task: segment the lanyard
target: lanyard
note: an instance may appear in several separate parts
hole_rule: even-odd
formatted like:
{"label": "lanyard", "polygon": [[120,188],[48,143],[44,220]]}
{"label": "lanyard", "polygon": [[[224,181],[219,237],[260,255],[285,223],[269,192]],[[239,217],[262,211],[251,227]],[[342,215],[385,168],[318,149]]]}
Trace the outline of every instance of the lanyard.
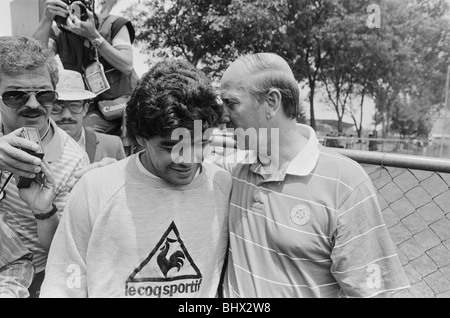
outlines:
{"label": "lanyard", "polygon": [[[0,202],[5,196],[5,191],[4,191],[6,187],[9,183],[11,179],[13,176],[12,172],[8,177],[0,190]],[[2,179],[3,175],[3,171],[1,171],[0,174],[0,180]]]}

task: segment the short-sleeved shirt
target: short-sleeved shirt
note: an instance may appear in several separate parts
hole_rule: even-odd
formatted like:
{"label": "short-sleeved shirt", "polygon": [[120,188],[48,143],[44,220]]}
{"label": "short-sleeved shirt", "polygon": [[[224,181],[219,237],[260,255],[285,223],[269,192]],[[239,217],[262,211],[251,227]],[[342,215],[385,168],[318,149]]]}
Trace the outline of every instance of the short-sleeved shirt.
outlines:
{"label": "short-sleeved shirt", "polygon": [[31,261],[32,257],[32,254],[21,241],[17,234],[0,219],[0,298],[25,298],[29,296],[28,289],[32,282],[34,275],[34,267]]}
{"label": "short-sleeved shirt", "polygon": [[314,132],[309,126],[299,125],[298,130],[309,139],[306,145],[292,162],[285,165],[276,173],[265,175],[261,164],[237,164],[233,170],[233,185],[230,207],[230,251],[224,285],[224,297],[262,298],[295,297],[372,297],[388,291],[393,291],[409,287],[409,282],[404,272],[382,216],[375,189],[369,177],[360,165],[354,161],[320,145]]}
{"label": "short-sleeved shirt", "polygon": [[[45,154],[44,159],[49,162],[56,184],[56,198],[54,202],[61,214],[63,210],[69,193],[68,185],[74,177],[74,172],[88,165],[89,159],[86,152],[78,145],[76,141],[60,128],[58,128],[54,121],[50,118],[50,123],[55,134],[49,144],[43,149]],[[30,208],[19,196],[15,178],[13,176],[7,185],[4,191],[5,195],[0,202],[0,217],[3,217],[3,221],[11,227],[18,235],[23,243],[33,254],[33,263],[38,273],[44,270],[48,253],[41,245],[38,237],[37,228],[37,222]],[[0,184],[4,185],[10,173],[5,171],[1,176]]]}

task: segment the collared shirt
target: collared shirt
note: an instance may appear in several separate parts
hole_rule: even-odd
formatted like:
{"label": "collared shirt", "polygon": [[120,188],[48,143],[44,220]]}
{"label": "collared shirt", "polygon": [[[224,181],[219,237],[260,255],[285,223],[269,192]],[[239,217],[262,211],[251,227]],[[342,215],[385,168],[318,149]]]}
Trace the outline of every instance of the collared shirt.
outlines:
{"label": "collared shirt", "polygon": [[29,297],[28,289],[34,277],[34,267],[31,261],[32,255],[30,251],[25,246],[15,232],[11,229],[0,219],[0,298],[24,298]]}
{"label": "collared shirt", "polygon": [[298,129],[308,140],[305,146],[291,162],[270,175],[265,175],[261,164],[238,164],[233,170],[233,186],[230,205],[230,251],[224,285],[224,297],[264,298],[293,297],[372,297],[385,292],[410,287],[383,219],[375,190],[369,177],[361,166],[354,161],[320,145],[314,132],[309,126],[299,125]]}
{"label": "collared shirt", "polygon": [[[57,126],[54,121],[50,118],[50,125],[54,132],[52,139],[43,149],[45,155],[44,159],[49,163],[55,179],[56,187],[56,197],[53,203],[57,206],[59,213],[61,214],[65,205],[69,192],[68,185],[72,182],[74,172],[88,165],[89,161],[87,154],[67,133]],[[30,208],[19,196],[15,178],[13,177],[5,188],[5,196],[0,202],[0,216],[6,224],[16,232],[23,243],[33,254],[33,263],[36,269],[36,273],[42,272],[45,268],[47,256],[47,252],[41,245],[38,237],[36,220]],[[10,173],[3,173],[0,182],[0,184],[4,184]]]}
{"label": "collared shirt", "polygon": [[77,142],[80,146],[81,148],[85,150],[86,148],[86,135],[85,130],[83,127],[80,137]]}

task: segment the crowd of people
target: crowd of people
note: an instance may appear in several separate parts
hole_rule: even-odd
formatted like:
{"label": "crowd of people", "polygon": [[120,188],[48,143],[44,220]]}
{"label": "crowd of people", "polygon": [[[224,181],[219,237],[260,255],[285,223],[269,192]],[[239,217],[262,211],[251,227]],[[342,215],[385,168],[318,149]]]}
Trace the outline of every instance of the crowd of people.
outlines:
{"label": "crowd of people", "polygon": [[[67,297],[168,297],[284,298],[289,297],[382,297],[410,286],[382,216],[376,193],[369,177],[358,163],[320,145],[313,129],[296,123],[299,106],[299,88],[289,64],[275,53],[260,53],[242,56],[230,64],[221,79],[220,98],[206,75],[187,61],[170,59],[156,63],[135,83],[130,50],[134,35],[130,21],[119,19],[109,24],[111,33],[107,36],[97,31],[100,26],[95,15],[88,10],[88,19],[75,27],[60,25],[59,35],[51,31],[56,17],[68,18],[68,4],[59,0],[46,0],[46,13],[33,39],[19,36],[0,37],[0,120],[2,127],[0,142],[0,297],[34,298]],[[94,52],[94,62],[107,63],[125,79],[127,90],[116,92],[114,87],[97,95],[83,79],[88,53]],[[127,98],[124,120],[128,137],[139,145],[138,152],[126,156],[121,138],[101,123],[113,124],[99,111],[99,101]],[[210,152],[213,130],[223,126],[237,138],[237,149],[219,154]],[[36,127],[40,136],[39,143],[23,138],[24,127]],[[67,47],[77,42],[84,50],[72,50],[73,56],[65,55]],[[18,187],[19,178],[33,179],[29,188]],[[91,113],[97,114],[95,124],[85,118]],[[64,69],[59,68],[55,53],[60,56]],[[82,63],[72,69],[70,60]],[[74,34],[84,41],[68,39]],[[36,156],[39,146],[45,156]]]}

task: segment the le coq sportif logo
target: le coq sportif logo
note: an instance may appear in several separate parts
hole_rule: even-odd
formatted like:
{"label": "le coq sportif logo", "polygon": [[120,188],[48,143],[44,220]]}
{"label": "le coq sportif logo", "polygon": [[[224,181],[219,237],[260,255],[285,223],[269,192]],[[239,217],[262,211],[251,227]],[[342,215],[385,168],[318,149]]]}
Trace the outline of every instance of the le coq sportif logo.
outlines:
{"label": "le coq sportif logo", "polygon": [[174,222],[172,222],[157,244],[148,256],[133,272],[126,281],[125,288],[125,297],[183,297],[189,294],[197,293],[200,289],[202,281],[202,275],[188,251],[182,240],[179,232]]}

